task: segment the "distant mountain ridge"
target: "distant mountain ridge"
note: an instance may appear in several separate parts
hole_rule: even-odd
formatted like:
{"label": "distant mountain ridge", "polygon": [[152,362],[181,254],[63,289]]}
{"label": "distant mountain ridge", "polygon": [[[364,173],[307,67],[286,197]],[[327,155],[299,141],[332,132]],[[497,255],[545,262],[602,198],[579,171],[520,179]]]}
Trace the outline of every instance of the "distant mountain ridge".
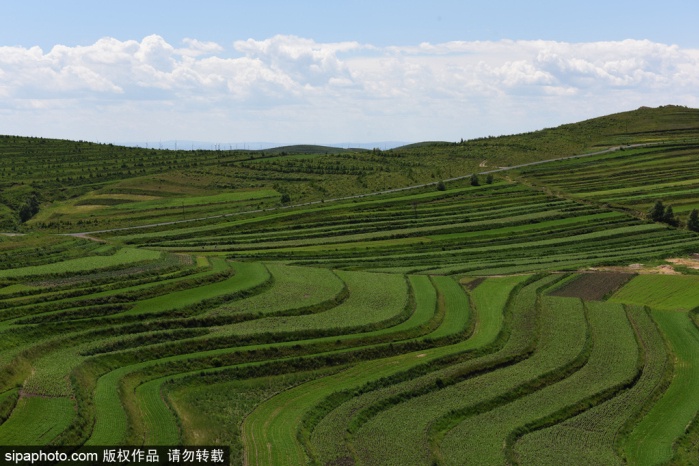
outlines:
{"label": "distant mountain ridge", "polygon": [[[295,147],[302,144],[280,143],[259,141],[253,142],[217,142],[185,140],[166,140],[168,141],[126,142],[115,142],[114,145],[155,149],[174,150],[253,150],[257,151],[262,150],[277,149],[285,147]],[[411,144],[411,142],[401,141],[381,141],[377,142],[345,142],[329,144],[303,144],[305,146],[324,147],[346,149],[365,149],[370,150],[375,148],[386,150]]]}

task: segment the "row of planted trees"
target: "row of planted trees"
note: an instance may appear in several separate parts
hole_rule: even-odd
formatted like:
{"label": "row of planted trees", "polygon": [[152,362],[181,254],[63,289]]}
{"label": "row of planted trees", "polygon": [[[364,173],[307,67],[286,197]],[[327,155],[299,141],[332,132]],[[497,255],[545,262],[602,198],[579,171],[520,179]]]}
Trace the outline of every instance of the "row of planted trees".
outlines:
{"label": "row of planted trees", "polygon": [[[470,186],[480,186],[480,181],[478,175],[474,173],[470,178]],[[437,184],[437,190],[442,191],[446,191],[446,185],[442,179]],[[488,174],[486,178],[486,184],[492,184],[494,180],[493,174]]]}
{"label": "row of planted trees", "polygon": [[[675,216],[673,209],[671,205],[665,206],[661,200],[657,200],[648,213],[649,218],[654,221],[666,223],[673,226],[680,226],[680,219]],[[699,232],[699,213],[697,209],[693,209],[688,216],[685,225],[688,230]]]}

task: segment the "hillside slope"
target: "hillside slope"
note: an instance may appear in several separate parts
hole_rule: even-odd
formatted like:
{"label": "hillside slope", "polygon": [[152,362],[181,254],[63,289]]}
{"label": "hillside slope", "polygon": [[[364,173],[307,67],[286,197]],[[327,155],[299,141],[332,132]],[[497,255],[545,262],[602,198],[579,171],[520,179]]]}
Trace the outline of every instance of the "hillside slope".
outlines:
{"label": "hillside slope", "polygon": [[[321,200],[437,181],[489,169],[587,152],[619,144],[679,141],[699,137],[699,110],[673,106],[645,108],[524,134],[483,138],[455,143],[423,143],[385,151],[336,149],[313,146],[296,146],[266,151],[177,151],[122,147],[106,144],[7,136],[0,137],[0,228],[6,231],[27,227],[55,231],[79,231],[87,229],[102,229],[146,222],[148,214],[127,220],[120,217],[117,205],[162,199],[181,199],[194,196],[203,198],[228,193],[233,197],[255,201],[238,202],[226,207],[226,212],[279,206],[283,195],[293,203]],[[188,209],[180,202],[178,215],[164,216],[171,220],[221,212],[218,208]]]}

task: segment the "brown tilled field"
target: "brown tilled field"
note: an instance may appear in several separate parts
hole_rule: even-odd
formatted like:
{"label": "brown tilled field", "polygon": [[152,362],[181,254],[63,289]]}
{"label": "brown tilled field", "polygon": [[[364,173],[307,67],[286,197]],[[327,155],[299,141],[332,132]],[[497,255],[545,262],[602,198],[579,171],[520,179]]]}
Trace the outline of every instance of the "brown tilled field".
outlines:
{"label": "brown tilled field", "polygon": [[590,301],[601,301],[629,281],[636,274],[624,273],[593,272],[595,273],[583,273],[574,278],[549,294],[553,296],[566,297],[575,297]]}

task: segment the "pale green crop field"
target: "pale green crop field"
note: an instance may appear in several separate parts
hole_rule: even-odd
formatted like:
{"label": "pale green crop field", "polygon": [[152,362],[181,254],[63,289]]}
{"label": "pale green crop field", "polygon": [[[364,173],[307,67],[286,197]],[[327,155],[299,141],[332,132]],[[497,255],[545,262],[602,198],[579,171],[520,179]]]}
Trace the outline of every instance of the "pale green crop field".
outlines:
{"label": "pale green crop field", "polygon": [[693,309],[699,306],[699,276],[647,275],[640,275],[634,278],[611,297],[610,301],[615,302],[649,306],[655,309],[685,311]]}
{"label": "pale green crop field", "polygon": [[121,266],[127,264],[145,261],[153,261],[159,259],[161,255],[161,252],[141,249],[129,248],[121,248],[112,255],[102,256],[95,256],[73,259],[61,262],[39,266],[23,267],[12,269],[0,270],[0,278],[17,278],[31,276],[85,272]]}

